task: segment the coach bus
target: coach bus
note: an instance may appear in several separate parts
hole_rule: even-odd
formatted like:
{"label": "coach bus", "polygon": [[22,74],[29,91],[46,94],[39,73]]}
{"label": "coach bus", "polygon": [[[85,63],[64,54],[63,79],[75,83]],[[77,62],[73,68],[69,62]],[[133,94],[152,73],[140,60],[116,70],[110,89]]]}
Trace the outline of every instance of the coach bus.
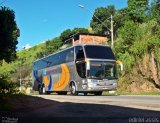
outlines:
{"label": "coach bus", "polygon": [[115,56],[114,55],[110,47],[109,46],[97,45],[83,45],[85,44],[81,45],[73,46],[57,53],[48,56],[33,62],[33,90],[38,91],[39,91],[39,94],[50,94],[51,92],[55,92],[62,95],[66,95],[68,91],[73,95],[77,95],[79,93],[84,93],[84,95],[87,95],[87,93],[92,93],[96,95],[101,95],[103,91],[106,91],[115,90],[117,86],[116,64]]}

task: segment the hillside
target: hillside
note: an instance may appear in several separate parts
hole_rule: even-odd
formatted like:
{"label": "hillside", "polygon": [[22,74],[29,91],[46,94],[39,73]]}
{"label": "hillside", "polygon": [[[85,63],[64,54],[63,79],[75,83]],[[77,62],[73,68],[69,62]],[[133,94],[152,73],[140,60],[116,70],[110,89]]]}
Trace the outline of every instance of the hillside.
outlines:
{"label": "hillside", "polygon": [[[125,67],[121,77],[119,79],[119,89],[125,90],[129,92],[133,92],[154,91],[158,91],[160,88],[160,54],[159,56],[160,50],[160,38],[159,34],[160,30],[159,25],[156,21],[152,20],[146,23],[140,24],[136,24],[132,22],[127,22],[124,27],[119,30],[119,35],[116,42],[115,50],[117,57],[117,58],[121,59]],[[132,30],[132,33],[128,32],[126,31],[128,30]]]}
{"label": "hillside", "polygon": [[[109,41],[111,42],[111,33],[114,34],[114,45],[113,50],[117,59],[123,62],[124,67],[124,71],[118,73],[119,77],[118,82],[118,92],[130,93],[153,92],[160,92],[160,13],[160,0],[155,0],[151,2],[148,0],[127,0],[128,7],[118,10],[116,10],[114,5],[110,5],[105,7],[96,8],[90,23],[91,28],[81,28],[67,29],[60,34],[60,36],[46,42],[33,47],[27,50],[24,50],[17,52],[17,59],[8,64],[4,60],[0,62],[0,77],[5,78],[9,81],[19,84],[20,75],[23,81],[24,79],[23,85],[31,85],[32,67],[32,62],[37,59],[55,52],[58,51],[61,46],[67,42],[64,42],[74,34],[81,32],[86,33],[91,32],[95,34],[106,35]],[[111,21],[109,17],[112,15],[114,19]],[[113,32],[111,30],[107,30],[112,28],[110,27],[114,28]],[[110,23],[113,22],[113,24]]]}

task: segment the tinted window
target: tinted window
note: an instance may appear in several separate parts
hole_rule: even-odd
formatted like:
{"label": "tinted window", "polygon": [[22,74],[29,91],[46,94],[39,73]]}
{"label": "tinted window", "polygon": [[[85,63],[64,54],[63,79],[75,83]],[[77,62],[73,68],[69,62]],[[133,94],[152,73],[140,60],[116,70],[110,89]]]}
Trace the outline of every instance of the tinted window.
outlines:
{"label": "tinted window", "polygon": [[104,79],[115,78],[116,76],[116,68],[115,63],[111,62],[94,61],[91,61],[90,64],[90,70],[88,72],[88,77],[91,78],[97,78]]}
{"label": "tinted window", "polygon": [[58,54],[54,54],[56,55],[52,55],[47,59],[52,63],[51,66],[56,65],[57,65],[59,61],[59,57]]}
{"label": "tinted window", "polygon": [[34,68],[38,70],[41,69],[45,68],[45,66],[46,68],[48,63],[44,60],[41,60],[34,63]]}
{"label": "tinted window", "polygon": [[65,54],[65,62],[70,62],[74,61],[74,48],[70,48],[72,49],[67,50]]}
{"label": "tinted window", "polygon": [[76,66],[78,75],[82,78],[85,78],[86,76],[86,63],[84,62],[80,62],[82,63],[77,63]]}
{"label": "tinted window", "polygon": [[37,70],[42,69],[49,67],[60,64],[74,61],[74,48],[70,48],[72,49],[68,49],[59,53],[55,54],[52,55],[42,59],[34,63],[34,65],[35,69],[39,69]]}
{"label": "tinted window", "polygon": [[84,52],[82,47],[81,46],[77,46],[75,50],[76,58],[76,60],[84,59]]}
{"label": "tinted window", "polygon": [[86,57],[88,58],[99,59],[110,59],[114,60],[115,58],[113,53],[110,47],[100,46],[85,46]]}

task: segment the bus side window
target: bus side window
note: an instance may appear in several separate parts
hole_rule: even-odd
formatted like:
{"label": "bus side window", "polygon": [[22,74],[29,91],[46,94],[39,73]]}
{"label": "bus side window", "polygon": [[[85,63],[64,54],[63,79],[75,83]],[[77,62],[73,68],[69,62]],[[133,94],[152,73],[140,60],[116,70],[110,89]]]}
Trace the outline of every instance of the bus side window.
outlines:
{"label": "bus side window", "polygon": [[76,66],[78,75],[82,78],[85,78],[86,76],[86,63],[84,62],[80,62],[82,63],[77,63]]}
{"label": "bus side window", "polygon": [[83,60],[84,58],[84,52],[82,46],[77,46],[75,50],[76,57],[76,61]]}
{"label": "bus side window", "polygon": [[74,49],[72,48],[68,50],[67,51],[65,57],[66,64],[68,62],[70,62],[74,61]]}
{"label": "bus side window", "polygon": [[82,78],[85,78],[86,76],[86,63],[84,61],[82,64]]}
{"label": "bus side window", "polygon": [[86,76],[86,63],[82,60],[84,60],[84,52],[82,46],[76,46],[75,51],[75,57],[76,67],[78,75],[82,78],[85,78]]}

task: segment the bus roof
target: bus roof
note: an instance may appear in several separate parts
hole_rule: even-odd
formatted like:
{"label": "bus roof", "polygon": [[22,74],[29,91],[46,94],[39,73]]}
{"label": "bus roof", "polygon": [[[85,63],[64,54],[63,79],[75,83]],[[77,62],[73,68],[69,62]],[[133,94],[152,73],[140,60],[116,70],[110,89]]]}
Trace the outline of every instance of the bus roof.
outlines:
{"label": "bus roof", "polygon": [[51,56],[59,53],[72,48],[78,46],[97,46],[110,47],[110,46],[98,44],[99,45],[95,44],[77,44],[79,45],[72,46],[67,48],[63,50],[61,50],[59,51],[46,56],[36,60],[32,63],[34,63],[41,60]]}

